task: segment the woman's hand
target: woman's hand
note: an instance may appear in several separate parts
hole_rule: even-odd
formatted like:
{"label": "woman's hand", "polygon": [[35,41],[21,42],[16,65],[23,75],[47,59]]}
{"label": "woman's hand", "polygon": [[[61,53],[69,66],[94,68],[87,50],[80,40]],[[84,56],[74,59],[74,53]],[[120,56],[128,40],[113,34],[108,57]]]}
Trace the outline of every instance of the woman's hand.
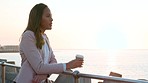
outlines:
{"label": "woman's hand", "polygon": [[83,63],[83,59],[75,59],[67,63],[66,64],[66,68],[67,70],[72,69],[79,67],[82,67]]}
{"label": "woman's hand", "polygon": [[38,75],[34,76],[34,77],[32,81],[32,83],[42,83],[40,82],[48,78],[48,76],[46,75]]}

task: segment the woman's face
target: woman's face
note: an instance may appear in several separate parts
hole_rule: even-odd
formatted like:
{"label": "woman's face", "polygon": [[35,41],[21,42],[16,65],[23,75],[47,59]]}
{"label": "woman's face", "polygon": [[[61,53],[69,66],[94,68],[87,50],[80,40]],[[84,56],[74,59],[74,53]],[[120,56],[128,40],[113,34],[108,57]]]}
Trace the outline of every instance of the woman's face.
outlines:
{"label": "woman's face", "polygon": [[41,31],[43,32],[48,29],[49,30],[53,29],[52,28],[52,21],[53,21],[51,13],[48,7],[46,7],[43,12],[42,18],[41,21]]}

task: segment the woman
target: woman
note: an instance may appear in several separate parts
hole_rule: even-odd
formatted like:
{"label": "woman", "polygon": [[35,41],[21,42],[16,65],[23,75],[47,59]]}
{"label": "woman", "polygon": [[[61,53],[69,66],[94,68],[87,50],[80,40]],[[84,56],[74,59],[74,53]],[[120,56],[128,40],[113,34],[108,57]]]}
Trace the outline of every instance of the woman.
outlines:
{"label": "woman", "polygon": [[71,60],[70,62],[66,63],[57,63],[56,59],[50,46],[49,43],[48,39],[45,33],[44,34],[45,30],[51,30],[52,28],[52,21],[53,21],[51,12],[47,5],[40,3],[41,4],[37,4],[31,9],[29,17],[28,25],[24,32],[23,32],[20,44],[20,54],[22,59],[21,68],[19,73],[15,79],[15,82],[18,83],[45,83],[47,78],[53,73],[62,73],[63,71],[79,67],[82,67],[83,61],[84,60],[79,59]]}

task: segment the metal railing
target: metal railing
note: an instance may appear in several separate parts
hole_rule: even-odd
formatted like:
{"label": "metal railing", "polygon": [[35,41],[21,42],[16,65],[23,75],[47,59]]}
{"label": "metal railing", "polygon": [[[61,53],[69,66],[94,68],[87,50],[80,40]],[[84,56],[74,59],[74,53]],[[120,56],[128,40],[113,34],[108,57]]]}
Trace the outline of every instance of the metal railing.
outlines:
{"label": "metal railing", "polygon": [[[131,83],[148,83],[148,81],[138,80],[129,79],[125,78],[116,77],[106,76],[99,75],[89,74],[79,73],[79,71],[69,72],[70,71],[66,71],[64,72],[63,73],[63,74],[68,75],[72,75],[74,78],[74,83],[79,83],[78,79],[81,77],[86,78],[94,79],[103,80],[114,81],[118,82]],[[20,67],[15,65],[4,62],[0,62],[1,68],[2,66],[2,72],[1,70],[2,74],[2,83],[5,83],[5,77],[6,75],[5,76],[6,69],[5,68],[6,66],[13,67],[19,69],[20,69]]]}
{"label": "metal railing", "polygon": [[5,82],[6,76],[6,66],[9,67],[16,68],[16,71],[19,72],[20,67],[12,64],[6,63],[5,61],[1,61],[3,62],[0,62],[1,67],[1,71],[0,71],[2,75],[1,74],[2,82],[3,83],[7,83]]}
{"label": "metal railing", "polygon": [[107,76],[98,75],[90,74],[79,73],[79,71],[75,71],[73,72],[64,72],[64,74],[71,75],[73,75],[76,81],[74,82],[77,83],[78,83],[78,78],[81,77],[94,79],[103,80],[114,81],[118,82],[131,83],[148,83],[148,81],[138,80],[136,80],[124,78],[117,77]]}

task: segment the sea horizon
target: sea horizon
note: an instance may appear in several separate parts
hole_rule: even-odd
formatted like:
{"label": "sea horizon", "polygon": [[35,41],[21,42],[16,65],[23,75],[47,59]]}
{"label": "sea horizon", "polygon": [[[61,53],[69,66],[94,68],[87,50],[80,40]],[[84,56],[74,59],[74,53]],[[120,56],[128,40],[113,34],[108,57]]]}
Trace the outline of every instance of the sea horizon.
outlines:
{"label": "sea horizon", "polygon": [[[102,75],[108,76],[110,72],[115,72],[121,74],[123,78],[136,79],[147,79],[148,81],[148,55],[148,51],[147,49],[141,50],[143,49],[137,50],[139,49],[133,49],[127,50],[129,49],[107,50],[102,50],[94,49],[96,50],[88,49],[75,49],[77,50],[71,49],[67,49],[69,50],[63,49],[58,50],[53,49],[54,53],[56,58],[59,63],[65,63],[73,59],[75,59],[75,56],[78,54],[80,54],[84,56],[84,64],[82,68],[79,68],[73,69],[73,71],[76,70],[80,71],[80,73],[85,73],[89,74]],[[16,63],[16,65],[20,66],[21,60],[19,53],[19,52],[17,53],[0,53],[0,57],[4,59],[4,58],[10,61],[15,61]],[[55,79],[55,75],[51,76],[52,79]]]}

